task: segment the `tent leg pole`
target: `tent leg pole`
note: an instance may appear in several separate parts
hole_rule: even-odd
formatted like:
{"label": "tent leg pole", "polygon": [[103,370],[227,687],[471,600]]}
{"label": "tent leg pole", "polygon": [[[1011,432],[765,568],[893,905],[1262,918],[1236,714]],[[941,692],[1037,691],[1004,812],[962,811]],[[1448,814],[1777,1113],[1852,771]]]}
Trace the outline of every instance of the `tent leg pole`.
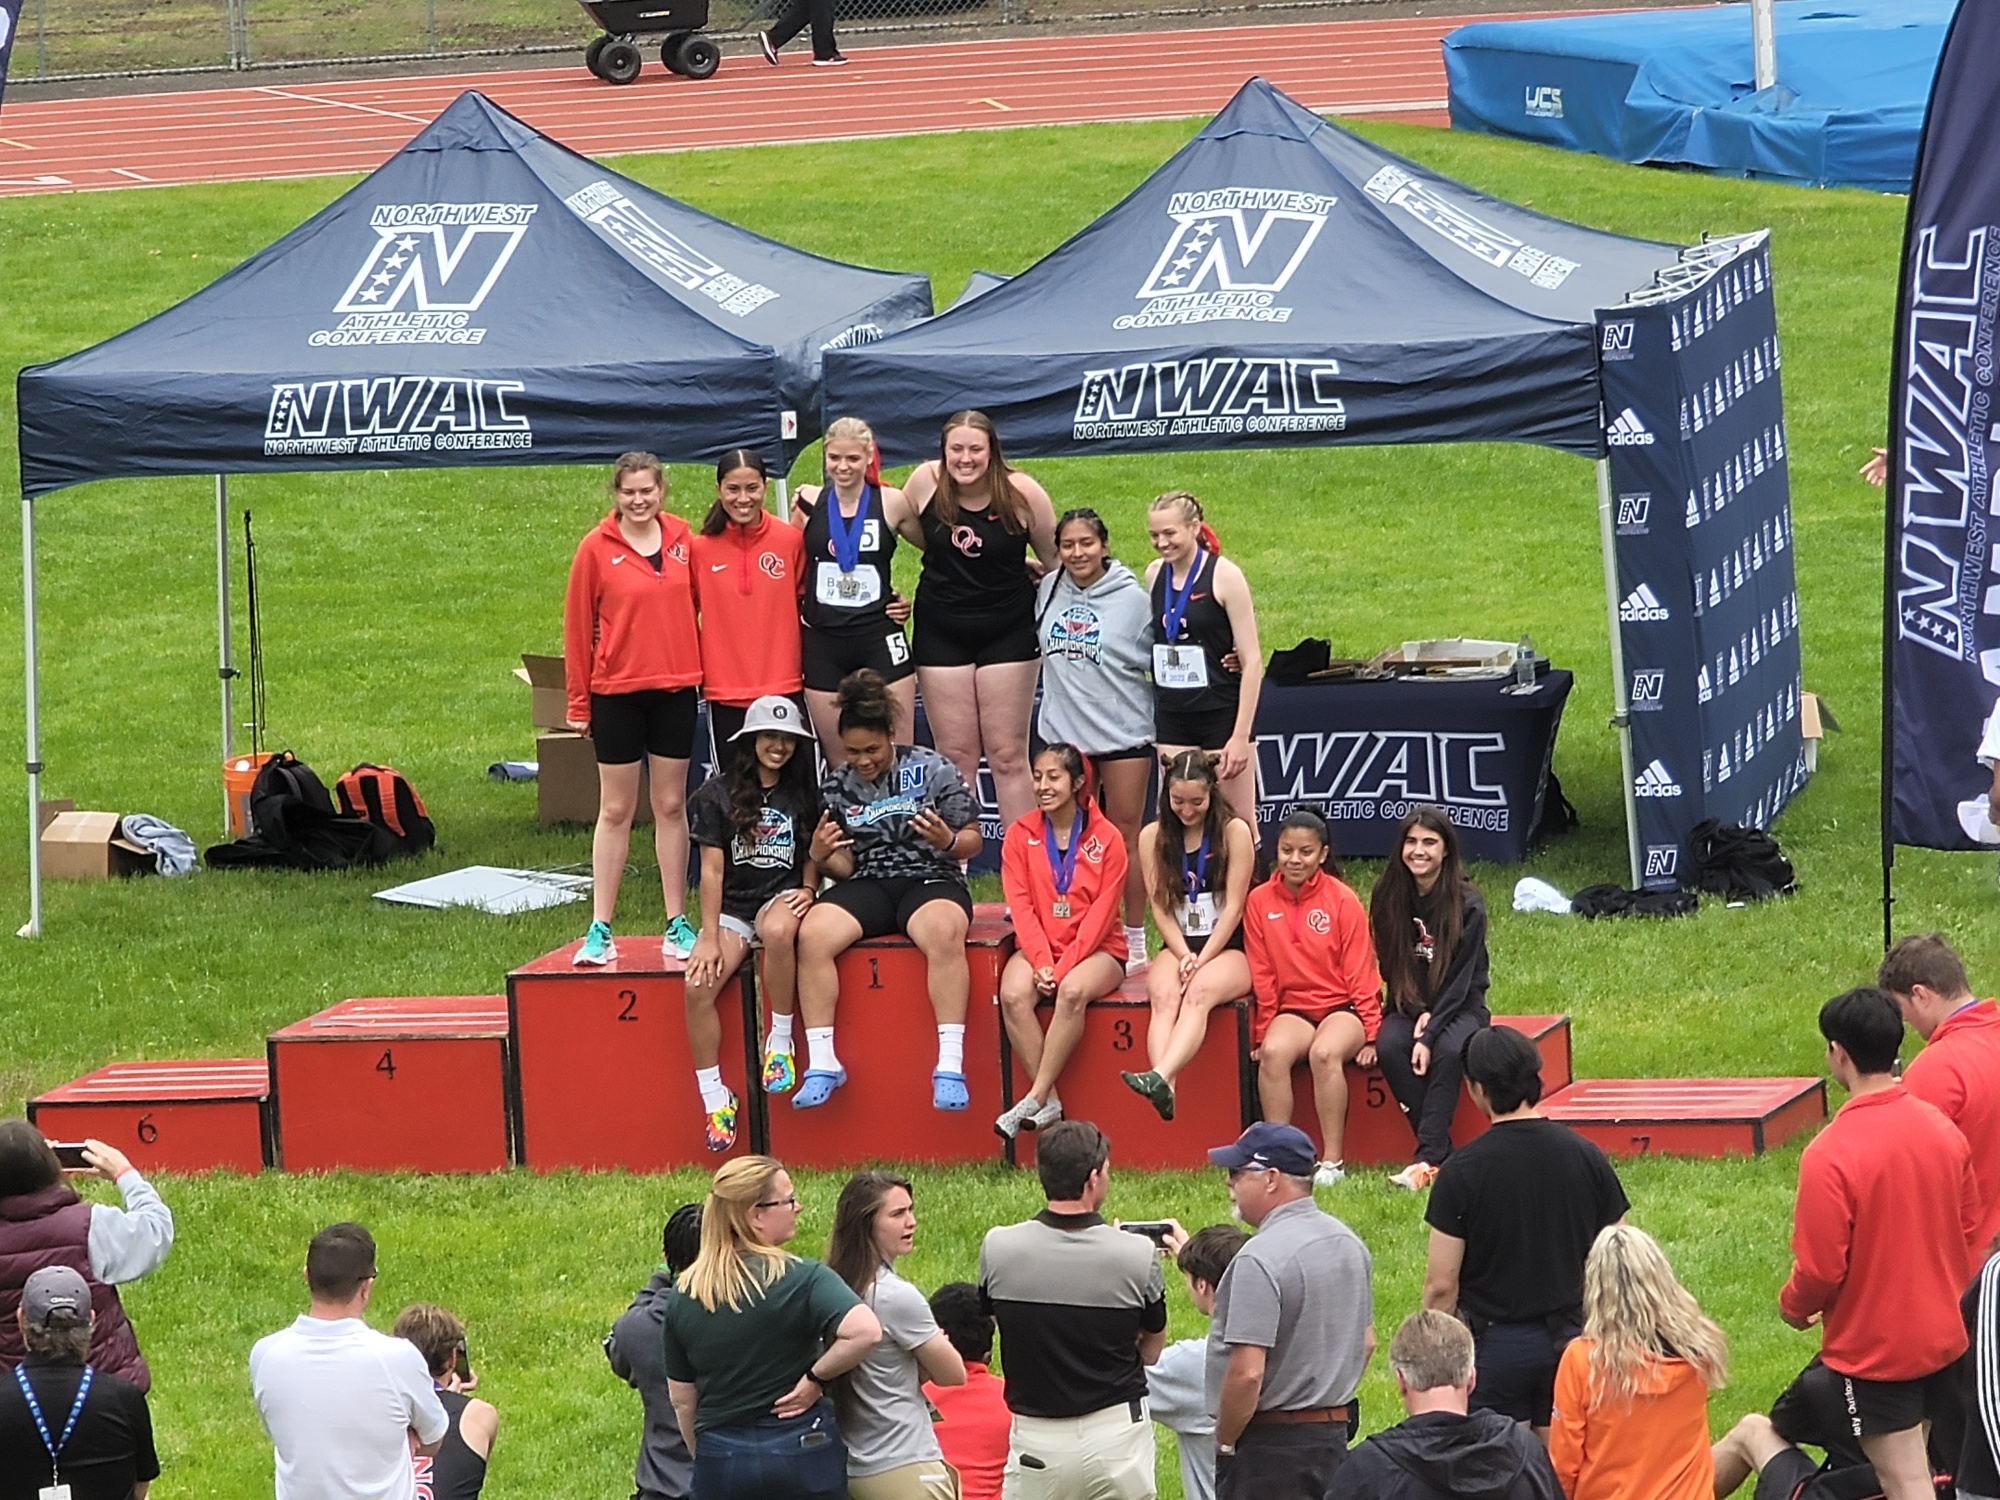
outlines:
{"label": "tent leg pole", "polygon": [[1599,459],[1596,464],[1597,499],[1608,617],[1614,712],[1611,723],[1618,734],[1627,835],[1630,888],[1639,889],[1642,871],[1636,802],[1628,688],[1618,613],[1619,601],[1613,497],[1608,459]]}
{"label": "tent leg pole", "polygon": [[[228,538],[228,497],[227,476],[218,474],[215,478],[215,508],[218,620],[218,660],[221,760],[226,765],[233,755],[233,719],[232,686],[236,674],[232,660],[230,580]],[[222,828],[225,838],[229,827],[230,798],[225,784]]]}
{"label": "tent leg pole", "polygon": [[772,483],[771,491],[774,513],[782,520],[788,520],[790,513],[788,480],[781,478]]}
{"label": "tent leg pole", "polygon": [[1773,0],[1752,0],[1751,9],[1753,40],[1753,68],[1755,87],[1760,91],[1772,87],[1776,81],[1775,26]]}
{"label": "tent leg pole", "polygon": [[22,569],[24,606],[25,734],[29,843],[28,856],[30,913],[28,923],[17,931],[20,937],[39,937],[42,932],[42,872],[39,847],[41,762],[39,723],[35,559],[35,531],[33,501],[24,495],[22,502]]}

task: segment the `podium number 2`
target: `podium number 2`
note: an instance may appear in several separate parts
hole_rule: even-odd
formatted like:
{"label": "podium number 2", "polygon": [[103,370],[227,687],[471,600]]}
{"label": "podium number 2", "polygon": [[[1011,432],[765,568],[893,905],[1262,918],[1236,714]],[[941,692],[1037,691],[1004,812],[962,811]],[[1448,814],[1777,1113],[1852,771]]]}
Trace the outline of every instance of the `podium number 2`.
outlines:
{"label": "podium number 2", "polygon": [[616,1018],[618,1022],[637,1022],[639,1018],[636,1013],[637,995],[635,990],[626,989],[617,992],[622,1004]]}
{"label": "podium number 2", "polygon": [[387,1080],[393,1080],[396,1072],[396,1067],[393,1061],[393,1049],[385,1049],[374,1066],[374,1070],[384,1075]]}
{"label": "podium number 2", "polygon": [[156,1142],[159,1133],[150,1113],[140,1116],[136,1124],[135,1133],[140,1143],[149,1144]]}

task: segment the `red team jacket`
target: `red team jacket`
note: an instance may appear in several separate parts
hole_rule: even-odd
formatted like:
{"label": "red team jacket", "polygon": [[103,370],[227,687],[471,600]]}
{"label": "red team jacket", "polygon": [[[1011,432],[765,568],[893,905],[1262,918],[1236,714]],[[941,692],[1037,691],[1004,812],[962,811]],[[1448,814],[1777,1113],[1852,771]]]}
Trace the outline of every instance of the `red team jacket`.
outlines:
{"label": "red team jacket", "polygon": [[659,573],[623,539],[615,512],[580,542],[569,576],[564,615],[564,655],[569,718],[576,723],[590,721],[590,694],[618,694],[694,687],[703,680],[690,577],[690,531],[685,521],[664,512],[659,516],[663,564]]}
{"label": "red team jacket", "polygon": [[1823,1313],[1822,1359],[1835,1373],[1872,1381],[1905,1381],[1927,1377],[1954,1361],[1968,1346],[1958,1301],[1982,1258],[1977,1243],[1979,1207],[1969,1148],[1957,1128],[1937,1110],[1899,1085],[1851,1098],[1806,1148],[1801,1159],[1792,1240],[1794,1267],[1778,1301],[1790,1318]]}
{"label": "red team jacket", "polygon": [[765,695],[794,695],[800,691],[802,680],[798,603],[805,575],[803,533],[766,513],[750,528],[729,524],[718,537],[695,535],[692,540],[694,589],[701,617],[700,650],[704,696],[716,703],[742,707]]}
{"label": "red team jacket", "polygon": [[1254,990],[1252,1041],[1257,1046],[1280,1010],[1296,1012],[1317,1022],[1341,1008],[1351,1008],[1363,1024],[1366,1038],[1373,1043],[1381,1023],[1381,983],[1367,917],[1358,896],[1344,883],[1321,871],[1306,882],[1295,900],[1278,874],[1252,889],[1242,923]]}
{"label": "red team jacket", "polygon": [[1068,897],[1072,914],[1067,918],[1054,917],[1055,884],[1045,845],[1044,816],[1039,810],[1017,820],[1006,832],[1002,848],[1002,884],[1020,953],[1036,968],[1053,967],[1058,982],[1091,953],[1104,952],[1124,961],[1128,952],[1119,921],[1128,857],[1117,827],[1091,802]]}
{"label": "red team jacket", "polygon": [[1973,1172],[1979,1195],[1980,1214],[1977,1267],[2000,1228],[2000,1011],[1990,999],[1966,1005],[1939,1025],[1922,1051],[1906,1065],[1901,1078],[1905,1090],[1935,1107],[1957,1126],[1972,1151]]}

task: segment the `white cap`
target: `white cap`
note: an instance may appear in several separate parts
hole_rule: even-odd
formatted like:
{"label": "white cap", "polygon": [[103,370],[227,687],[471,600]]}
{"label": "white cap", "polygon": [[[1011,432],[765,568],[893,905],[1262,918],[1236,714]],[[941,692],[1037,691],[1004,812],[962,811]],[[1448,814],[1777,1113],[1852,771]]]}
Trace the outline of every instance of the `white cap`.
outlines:
{"label": "white cap", "polygon": [[730,738],[731,742],[762,732],[783,733],[806,739],[812,738],[811,732],[805,725],[804,716],[798,705],[788,698],[777,695],[768,695],[755,700],[747,711],[743,725]]}

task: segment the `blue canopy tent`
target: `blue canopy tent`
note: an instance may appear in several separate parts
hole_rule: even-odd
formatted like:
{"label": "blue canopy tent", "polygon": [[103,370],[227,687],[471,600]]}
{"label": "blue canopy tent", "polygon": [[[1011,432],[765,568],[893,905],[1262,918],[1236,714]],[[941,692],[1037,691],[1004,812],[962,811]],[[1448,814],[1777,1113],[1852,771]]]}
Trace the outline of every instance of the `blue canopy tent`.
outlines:
{"label": "blue canopy tent", "polygon": [[928,277],[861,269],[806,254],[731,225],[601,167],[524,125],[476,92],[467,92],[376,172],[305,223],[191,297],[117,337],[19,375],[30,817],[31,931],[40,923],[33,504],[63,486],[113,477],[215,474],[223,758],[231,753],[229,606],[225,528],[227,474],[471,465],[593,463],[638,446],[674,462],[705,462],[738,445],[761,451],[779,473],[816,434],[822,353],[892,333],[931,312]]}
{"label": "blue canopy tent", "polygon": [[[1598,460],[1598,495],[1633,883],[1642,881],[1638,799],[1664,789],[1657,777],[1635,790],[1623,629],[1664,622],[1668,611],[1625,607],[1608,453],[1657,440],[1632,411],[1617,412],[1608,440],[1600,359],[1631,356],[1634,321],[1604,322],[1605,310],[1711,294],[1726,266],[1731,287],[1757,262],[1756,298],[1770,300],[1762,234],[1685,248],[1617,236],[1551,218],[1477,192],[1338,128],[1256,78],[1186,146],[1116,206],[1014,278],[974,287],[948,310],[887,339],[829,354],[823,390],[827,414],[864,413],[891,464],[934,454],[940,420],[968,406],[991,414],[1015,457],[1458,441],[1527,441]],[[1694,382],[1682,341],[1637,350],[1665,396]],[[1669,706],[1695,717],[1693,638],[1677,643]],[[1659,437],[1660,453],[1693,462],[1670,430]],[[1672,809],[1682,817],[1701,800],[1690,796]]]}

